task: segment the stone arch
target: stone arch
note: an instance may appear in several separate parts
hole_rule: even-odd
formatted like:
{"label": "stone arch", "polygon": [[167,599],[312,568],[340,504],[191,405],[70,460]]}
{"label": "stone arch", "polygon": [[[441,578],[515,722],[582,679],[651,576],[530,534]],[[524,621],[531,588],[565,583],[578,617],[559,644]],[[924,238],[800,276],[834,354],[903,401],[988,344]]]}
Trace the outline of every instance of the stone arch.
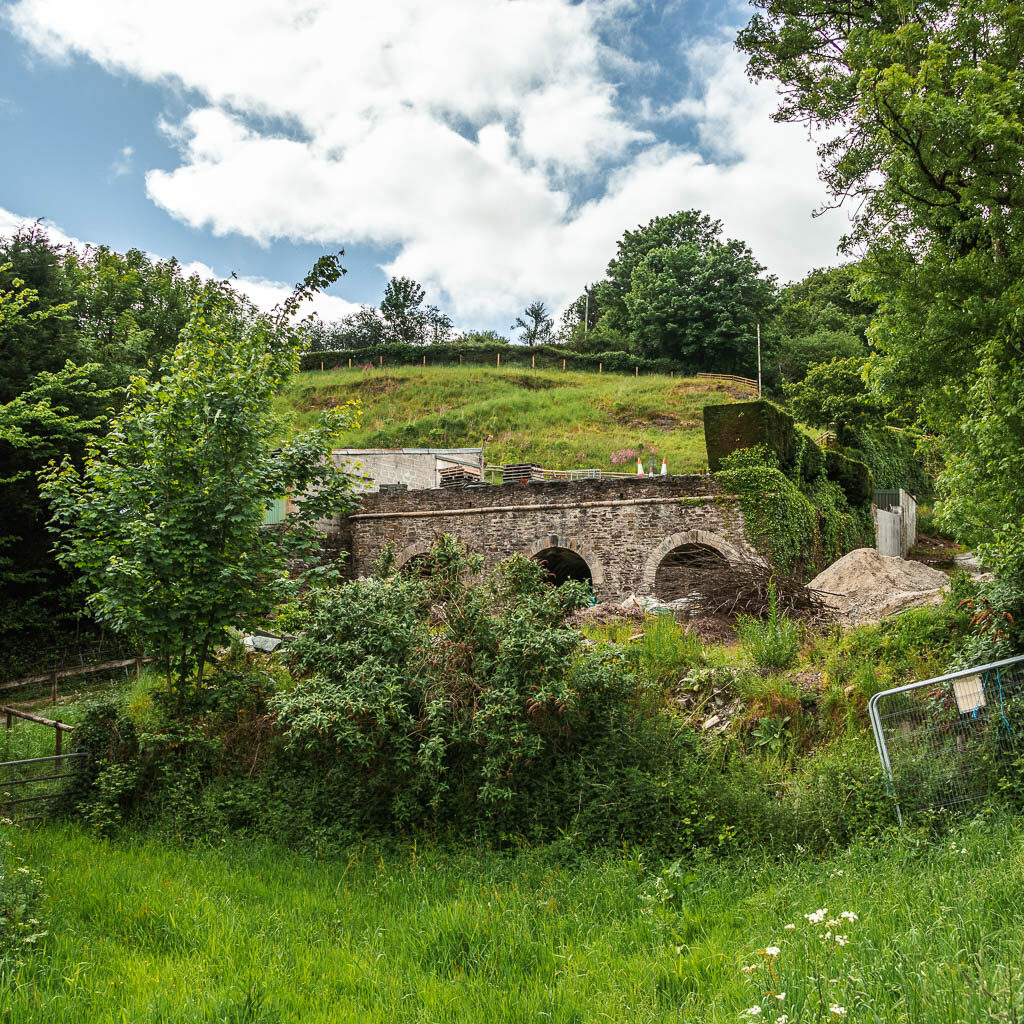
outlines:
{"label": "stone arch", "polygon": [[592,588],[595,592],[604,584],[605,570],[595,549],[589,544],[574,536],[549,534],[537,538],[524,550],[527,557],[534,558],[541,553],[551,549],[560,549],[570,552],[583,560],[590,572]]}
{"label": "stone arch", "polygon": [[719,535],[703,530],[691,530],[674,533],[662,540],[646,559],[641,579],[641,594],[654,595],[658,568],[666,557],[676,549],[689,546],[700,548],[710,549],[727,561],[740,561],[742,557],[738,549]]}
{"label": "stone arch", "polygon": [[416,541],[407,545],[400,551],[396,553],[395,560],[395,569],[401,569],[408,562],[415,557],[419,556],[428,555],[430,548],[430,544],[422,541]]}

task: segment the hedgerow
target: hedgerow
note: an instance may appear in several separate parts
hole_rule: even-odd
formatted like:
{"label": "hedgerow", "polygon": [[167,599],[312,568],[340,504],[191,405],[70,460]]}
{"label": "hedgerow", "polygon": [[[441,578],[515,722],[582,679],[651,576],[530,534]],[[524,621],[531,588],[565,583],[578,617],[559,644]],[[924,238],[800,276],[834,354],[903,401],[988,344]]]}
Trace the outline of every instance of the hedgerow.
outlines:
{"label": "hedgerow", "polygon": [[560,369],[564,359],[567,369],[585,371],[635,374],[638,368],[641,373],[686,373],[689,368],[675,360],[646,358],[627,351],[581,352],[555,345],[482,345],[436,344],[425,346],[391,343],[370,348],[305,352],[301,358],[300,368],[305,371],[347,368],[350,360],[353,367],[419,365],[426,359],[427,365],[497,365],[499,355],[501,366],[530,366],[534,364],[539,368]]}

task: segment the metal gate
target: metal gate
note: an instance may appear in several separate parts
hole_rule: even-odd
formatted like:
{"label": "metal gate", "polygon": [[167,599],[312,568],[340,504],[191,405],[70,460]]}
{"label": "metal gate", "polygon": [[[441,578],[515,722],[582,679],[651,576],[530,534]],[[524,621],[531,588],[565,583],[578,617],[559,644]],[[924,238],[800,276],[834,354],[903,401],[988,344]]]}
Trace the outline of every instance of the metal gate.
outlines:
{"label": "metal gate", "polygon": [[1024,749],[1024,654],[876,693],[869,701],[869,713],[880,759],[891,783],[900,822],[905,814],[942,809],[958,810],[984,798],[1014,774],[1024,774],[1017,762]]}
{"label": "metal gate", "polygon": [[76,788],[78,762],[86,757],[86,753],[69,753],[0,763],[0,815],[13,820],[25,821],[43,818],[62,809],[72,797]]}

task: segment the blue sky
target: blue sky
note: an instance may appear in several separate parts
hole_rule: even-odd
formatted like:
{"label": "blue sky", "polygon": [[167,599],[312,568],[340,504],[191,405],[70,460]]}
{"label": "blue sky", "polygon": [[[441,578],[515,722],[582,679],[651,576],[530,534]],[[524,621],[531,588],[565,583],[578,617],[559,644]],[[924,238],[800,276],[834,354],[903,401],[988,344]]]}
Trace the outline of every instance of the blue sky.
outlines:
{"label": "blue sky", "polygon": [[846,222],[841,214],[810,218],[822,195],[812,147],[799,128],[772,124],[773,90],[748,83],[730,40],[748,15],[744,4],[698,0],[390,0],[379,9],[343,0],[187,0],[160,6],[121,0],[14,0],[0,6],[0,234],[22,221],[43,217],[59,236],[171,256],[217,277],[236,272],[257,302],[272,302],[324,252],[344,247],[347,275],[322,305],[323,316],[338,316],[357,303],[376,304],[390,273],[413,275],[460,326],[506,329],[523,304],[541,297],[557,310],[600,275],[622,231],[661,213],[696,206],[722,219],[728,236],[745,238],[769,270],[788,280],[835,258],[835,243]]}

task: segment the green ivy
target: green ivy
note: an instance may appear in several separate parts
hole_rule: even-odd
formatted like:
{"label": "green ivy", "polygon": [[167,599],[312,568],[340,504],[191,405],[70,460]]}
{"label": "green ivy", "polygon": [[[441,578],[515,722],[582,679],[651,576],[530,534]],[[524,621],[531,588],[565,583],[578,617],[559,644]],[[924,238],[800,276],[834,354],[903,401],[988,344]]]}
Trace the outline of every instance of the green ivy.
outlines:
{"label": "green ivy", "polygon": [[[807,446],[813,443],[805,440],[797,455],[792,479],[780,470],[776,455],[763,445],[737,450],[723,460],[723,468],[715,478],[727,492],[738,497],[750,540],[782,573],[806,578],[855,547],[872,545],[874,541],[874,524],[870,505],[852,507],[841,488],[827,479],[816,460],[807,459]],[[817,462],[819,473],[808,481],[805,477],[808,469]]]}

